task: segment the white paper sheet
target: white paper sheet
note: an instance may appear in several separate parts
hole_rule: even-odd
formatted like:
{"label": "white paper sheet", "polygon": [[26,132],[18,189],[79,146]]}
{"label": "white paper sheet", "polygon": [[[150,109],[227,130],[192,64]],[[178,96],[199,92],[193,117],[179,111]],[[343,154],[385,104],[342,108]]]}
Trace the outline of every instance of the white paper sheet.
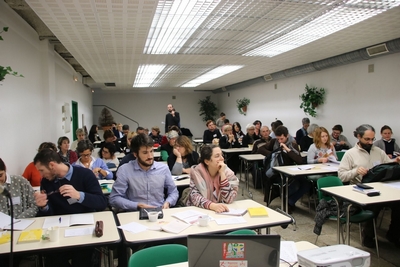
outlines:
{"label": "white paper sheet", "polygon": [[232,217],[220,219],[215,219],[216,223],[220,225],[238,224],[242,223],[246,223],[246,221],[243,217],[239,216],[232,216]]}
{"label": "white paper sheet", "polygon": [[387,182],[383,185],[386,186],[394,188],[399,189],[400,189],[400,182]]}
{"label": "white paper sheet", "polygon": [[194,210],[187,210],[189,211],[179,212],[171,215],[174,217],[187,223],[192,224],[198,221],[199,217],[207,214]]}
{"label": "white paper sheet", "polygon": [[[21,220],[17,220],[14,224],[14,230],[18,230],[20,231],[24,230],[36,220],[32,220],[22,219]],[[11,225],[7,225],[9,226],[4,227],[4,229],[9,230],[11,230]]]}
{"label": "white paper sheet", "polygon": [[81,236],[89,235],[93,235],[95,227],[87,227],[85,228],[76,228],[66,229],[65,232],[64,236],[66,237]]}
{"label": "white paper sheet", "polygon": [[147,230],[147,227],[135,222],[131,222],[131,223],[119,226],[117,227],[120,229],[134,233],[138,233],[143,232]]}
{"label": "white paper sheet", "polygon": [[294,241],[281,241],[280,252],[280,258],[290,263],[294,263],[298,261],[297,256],[297,249]]}
{"label": "white paper sheet", "polygon": [[311,165],[297,165],[292,167],[291,167],[288,169],[295,171],[309,170],[315,167]]}

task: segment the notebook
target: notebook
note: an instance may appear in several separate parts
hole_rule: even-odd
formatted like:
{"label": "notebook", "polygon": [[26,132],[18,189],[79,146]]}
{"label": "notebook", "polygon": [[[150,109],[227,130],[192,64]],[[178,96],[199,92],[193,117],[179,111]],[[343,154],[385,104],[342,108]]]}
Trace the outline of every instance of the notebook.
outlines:
{"label": "notebook", "polygon": [[208,234],[206,235],[189,235],[187,240],[188,242],[188,255],[189,267],[220,266],[240,266],[263,267],[278,267],[280,262],[280,235],[215,235]]}
{"label": "notebook", "polygon": [[147,212],[156,211],[161,212],[158,215],[158,219],[162,219],[163,218],[163,214],[162,207],[159,207],[155,208],[148,208],[144,209],[140,208],[139,211],[139,220],[145,220],[149,219],[148,216]]}

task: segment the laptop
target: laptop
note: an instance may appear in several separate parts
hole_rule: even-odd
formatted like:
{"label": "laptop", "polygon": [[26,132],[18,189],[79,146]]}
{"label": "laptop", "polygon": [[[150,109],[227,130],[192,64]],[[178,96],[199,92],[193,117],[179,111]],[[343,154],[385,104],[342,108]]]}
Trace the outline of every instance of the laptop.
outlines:
{"label": "laptop", "polygon": [[189,267],[202,267],[206,266],[211,267],[240,266],[247,267],[278,267],[280,262],[280,235],[226,235],[208,234],[206,235],[189,235],[187,239]]}

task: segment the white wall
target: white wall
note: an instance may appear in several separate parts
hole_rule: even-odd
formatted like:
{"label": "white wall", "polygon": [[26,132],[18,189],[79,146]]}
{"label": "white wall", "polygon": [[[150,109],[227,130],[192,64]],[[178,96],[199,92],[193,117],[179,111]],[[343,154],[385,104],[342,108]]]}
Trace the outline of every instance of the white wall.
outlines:
{"label": "white wall", "polygon": [[[353,143],[357,142],[352,133],[360,124],[367,123],[375,127],[377,139],[381,139],[380,128],[387,123],[393,130],[395,138],[400,139],[400,125],[397,118],[399,103],[400,81],[400,53],[397,53],[347,65],[285,79],[259,84],[246,88],[218,94],[220,107],[227,115],[231,122],[239,121],[243,126],[258,119],[264,124],[268,125],[277,118],[283,121],[293,136],[301,126],[302,117],[310,117],[311,123],[315,123],[325,127],[330,131],[335,124],[341,124],[344,129],[344,135]],[[298,96],[304,92],[305,84],[325,88],[327,92],[325,104],[317,109],[317,119],[308,116],[299,108],[301,101]],[[247,116],[240,115],[237,110],[235,100],[244,97],[249,98],[251,102],[248,108]],[[374,64],[375,73],[368,73],[368,64]],[[277,90],[274,89],[274,84],[277,84]]]}
{"label": "white wall", "polygon": [[[164,133],[165,125],[164,123],[167,112],[167,105],[171,104],[175,107],[176,111],[180,113],[181,121],[181,127],[189,128],[195,137],[202,137],[203,133],[206,128],[205,123],[199,115],[199,108],[198,101],[210,95],[212,101],[218,105],[216,94],[199,92],[181,93],[119,93],[107,92],[97,92],[93,94],[93,105],[106,105],[131,118],[137,121],[141,127],[150,128],[154,126],[159,126],[163,135]],[[119,123],[130,125],[130,130],[135,132],[137,124],[111,111],[115,121]],[[93,107],[93,123],[98,125],[98,118],[103,107]],[[176,95],[176,99],[171,98]]]}
{"label": "white wall", "polygon": [[92,96],[90,90],[82,85],[80,76],[78,82],[73,82],[73,77],[76,73],[54,50],[47,40],[40,41],[35,31],[1,0],[0,3],[0,28],[8,26],[10,31],[2,34],[4,41],[0,41],[0,66],[10,66],[16,71],[23,74],[25,78],[18,78],[7,75],[3,83],[0,87],[0,121],[3,125],[0,136],[0,156],[6,163],[8,172],[12,174],[21,174],[28,163],[32,161],[41,142],[48,141],[57,142],[58,137],[65,135],[71,139],[72,132],[64,134],[62,118],[62,106],[66,103],[71,104],[72,100],[78,102],[79,126],[82,126],[81,117],[85,116],[85,124],[90,125],[92,121]]}

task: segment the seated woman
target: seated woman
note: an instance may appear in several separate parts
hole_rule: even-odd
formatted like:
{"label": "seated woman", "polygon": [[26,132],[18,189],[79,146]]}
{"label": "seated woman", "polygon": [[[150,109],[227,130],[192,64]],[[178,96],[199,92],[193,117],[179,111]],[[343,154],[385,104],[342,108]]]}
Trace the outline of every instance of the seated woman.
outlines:
{"label": "seated woman", "polygon": [[70,148],[72,151],[76,151],[76,148],[79,141],[87,139],[86,138],[86,134],[83,128],[78,128],[76,131],[77,140],[73,141],[70,147]]}
{"label": "seated woman", "polygon": [[173,130],[167,133],[168,143],[161,146],[160,155],[161,153],[161,160],[163,161],[167,161],[170,155],[173,154],[173,149],[176,140],[179,136],[178,132],[177,132]]}
{"label": "seated woman", "polygon": [[98,133],[98,126],[96,125],[92,125],[91,129],[90,130],[88,135],[88,139],[93,143],[97,141],[101,141],[101,139]]}
{"label": "seated woman", "polygon": [[161,145],[162,139],[163,136],[160,133],[160,128],[157,126],[155,126],[151,128],[151,132],[149,136],[151,137],[154,142],[155,146],[156,144]]}
{"label": "seated woman", "polygon": [[225,165],[221,149],[215,145],[207,145],[202,147],[200,160],[198,165],[192,167],[190,174],[190,193],[185,206],[195,206],[220,212],[229,211],[227,204],[233,203],[237,195],[239,182],[238,179],[230,169]]}
{"label": "seated woman", "polygon": [[179,136],[182,135],[181,131],[179,127],[175,125],[173,125],[168,127],[168,132],[163,136],[161,141],[161,145],[163,145],[168,143],[168,138],[167,136],[169,132],[173,130],[177,132]]}
{"label": "seated woman", "polygon": [[392,131],[391,127],[385,125],[381,128],[381,132],[382,139],[374,142],[374,145],[382,149],[389,157],[390,158],[396,158],[400,153],[400,148],[392,137]]}
{"label": "seated woman", "polygon": [[302,137],[299,144],[301,149],[301,151],[308,151],[309,148],[314,142],[313,138],[315,130],[319,127],[317,124],[311,124],[307,129],[307,135]]}
{"label": "seated woman", "polygon": [[310,147],[308,150],[307,157],[307,163],[325,163],[329,161],[329,157],[333,157],[337,160],[335,148],[334,147],[330,140],[330,136],[329,133],[326,128],[322,127],[318,127],[314,132],[314,142]]}
{"label": "seated woman", "polygon": [[247,134],[243,137],[242,145],[243,147],[247,147],[248,145],[252,145],[254,142],[255,141],[259,139],[259,136],[255,134],[255,126],[252,124],[248,124],[246,127]]}
{"label": "seated woman", "polygon": [[[10,175],[6,172],[6,168],[5,164],[0,157],[0,185],[4,187],[11,194],[13,201],[13,212],[14,218],[28,218],[35,217],[37,213],[38,209],[35,200],[34,195],[34,191],[32,187],[29,183],[24,177],[17,175]],[[10,216],[10,208],[9,201],[7,197],[0,194],[0,211]]]}
{"label": "seated woman", "polygon": [[261,132],[260,130],[262,126],[262,122],[259,120],[257,120],[253,122],[253,124],[255,127],[255,135],[259,137],[260,139],[261,137]]}
{"label": "seated woman", "polygon": [[232,132],[240,144],[241,146],[242,144],[242,140],[245,134],[242,132],[240,123],[238,122],[234,122],[232,126]]}
{"label": "seated woman", "polygon": [[190,173],[190,167],[198,163],[199,156],[197,152],[193,150],[192,141],[186,136],[179,136],[176,140],[174,145],[173,152],[168,158],[168,165],[172,175],[179,175],[185,173]]}
{"label": "seated woman", "polygon": [[[42,176],[35,166],[33,162],[32,162],[28,164],[23,173],[22,176],[29,181],[29,182],[33,187],[40,186]],[[51,149],[55,151],[57,151],[56,145],[54,143],[50,142],[44,142],[39,146],[38,151],[39,152],[44,149]]]}
{"label": "seated woman", "polygon": [[119,165],[119,161],[117,157],[115,156],[116,148],[114,144],[112,143],[105,143],[103,147],[101,148],[99,152],[99,156],[107,166],[109,169],[113,168],[117,168]]}
{"label": "seated woman", "polygon": [[103,161],[102,159],[92,157],[93,145],[89,140],[83,140],[78,143],[77,150],[80,156],[80,158],[72,165],[76,166],[80,166],[92,170],[95,175],[98,179],[109,179],[107,180],[113,179],[113,175],[111,171],[109,170],[107,166]]}
{"label": "seated woman", "polygon": [[100,148],[102,148],[106,143],[110,143],[114,144],[116,148],[116,152],[123,152],[123,150],[121,149],[118,141],[112,130],[106,130],[103,135],[104,141],[100,144]]}
{"label": "seated woman", "polygon": [[70,150],[69,147],[70,142],[68,137],[64,136],[59,138],[57,143],[58,145],[58,149],[59,149],[58,153],[60,156],[63,162],[67,163],[72,164],[78,160],[78,157],[75,151]]}
{"label": "seated woman", "polygon": [[[237,148],[241,147],[240,143],[239,142],[235,137],[235,136],[232,131],[232,126],[228,125],[227,124],[224,128],[224,132],[220,139],[219,140],[219,145],[221,149]],[[236,174],[240,165],[239,155],[234,153],[234,154],[230,155],[227,161],[228,167]]]}

